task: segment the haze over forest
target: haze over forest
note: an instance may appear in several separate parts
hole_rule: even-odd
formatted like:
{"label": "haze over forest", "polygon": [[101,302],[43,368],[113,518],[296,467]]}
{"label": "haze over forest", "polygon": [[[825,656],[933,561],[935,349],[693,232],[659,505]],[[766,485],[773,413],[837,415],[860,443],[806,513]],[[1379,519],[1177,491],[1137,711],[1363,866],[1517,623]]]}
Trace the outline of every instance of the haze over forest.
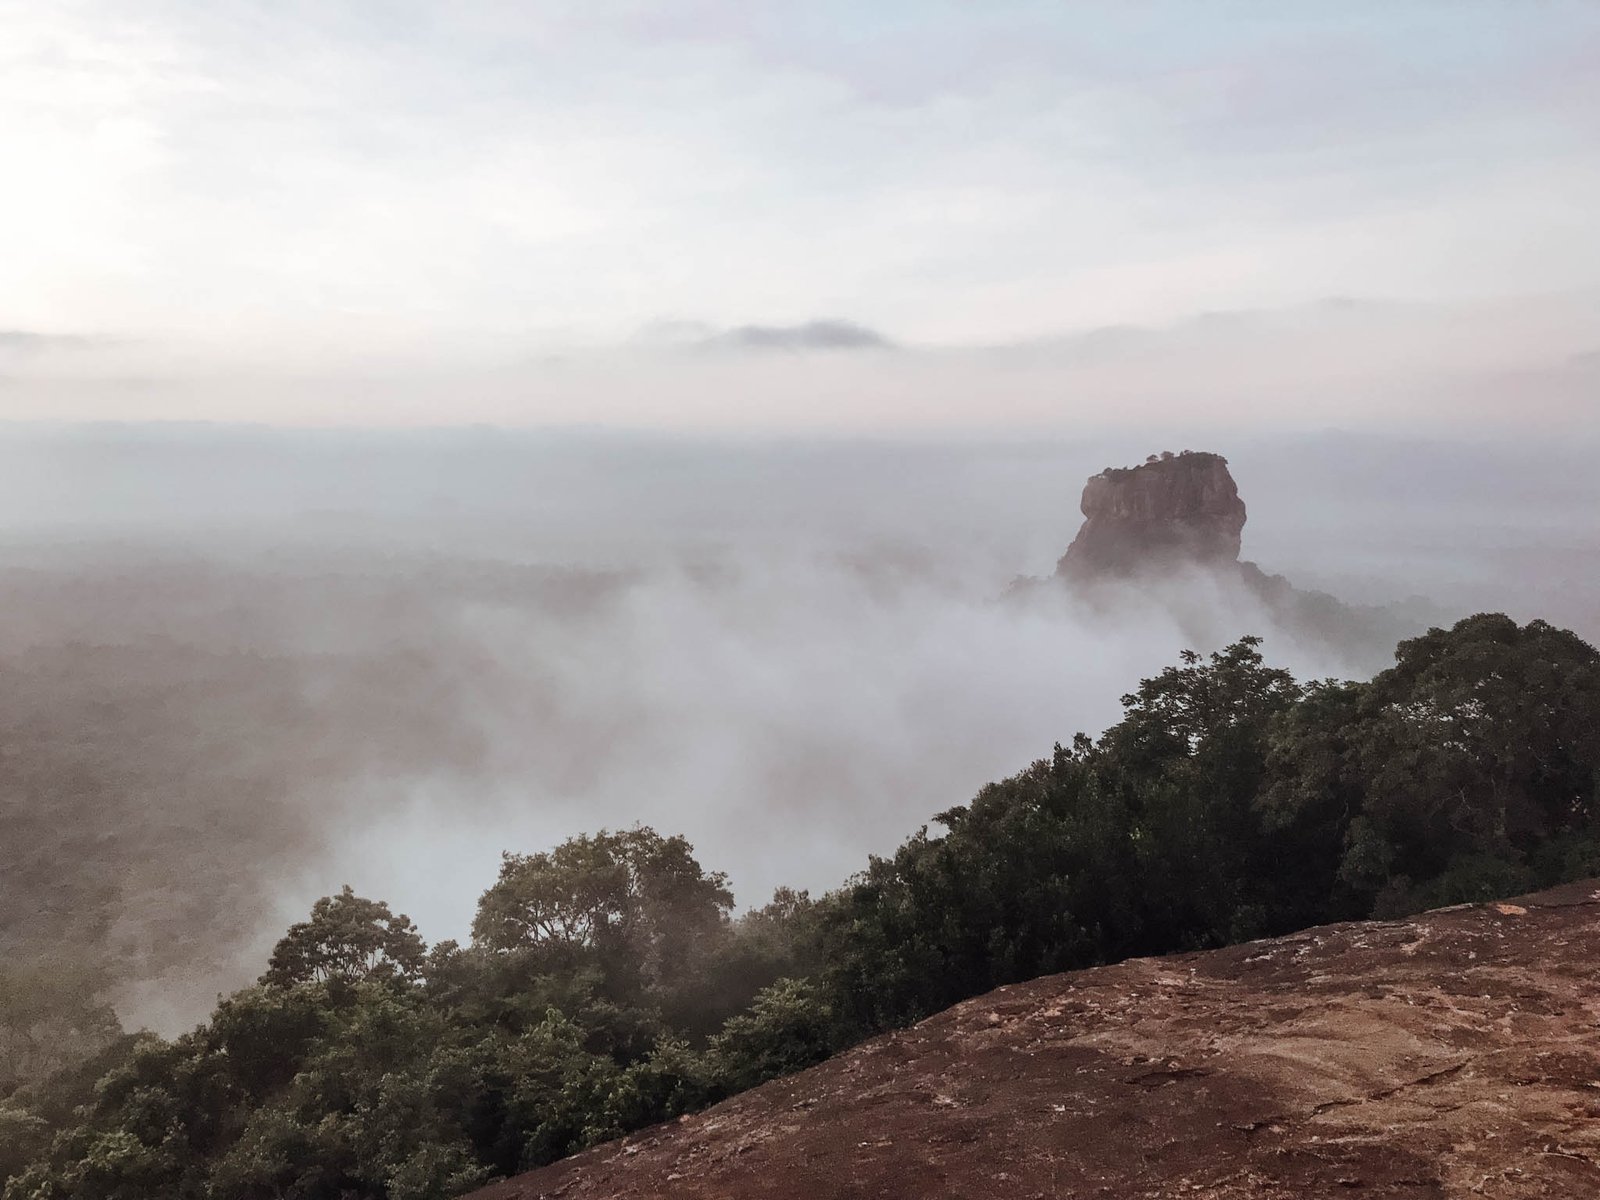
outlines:
{"label": "haze over forest", "polygon": [[[1244,593],[1202,576],[1088,602],[1057,594],[1002,600],[1013,577],[1048,575],[1076,528],[1080,482],[1107,464],[1142,459],[1142,433],[1087,440],[778,440],[479,430],[375,433],[127,425],[11,428],[3,437],[8,777],[5,937],[19,951],[75,942],[114,968],[123,1019],[173,1031],[205,1015],[216,994],[250,980],[284,925],[345,882],[403,906],[428,938],[460,937],[502,850],[534,851],[578,832],[643,823],[686,833],[705,860],[727,870],[741,904],[762,904],[778,884],[826,890],[925,818],[1080,730],[1097,732],[1118,716],[1117,696],[1187,647],[1215,648],[1247,632],[1266,636],[1268,657],[1306,677],[1362,677],[1385,664],[1388,648],[1305,639]],[[1356,603],[1389,604],[1402,631],[1492,608],[1600,635],[1600,590],[1586,566],[1600,548],[1589,514],[1600,500],[1589,445],[1396,441],[1372,435],[1234,435],[1226,449],[1249,507],[1244,557]]]}

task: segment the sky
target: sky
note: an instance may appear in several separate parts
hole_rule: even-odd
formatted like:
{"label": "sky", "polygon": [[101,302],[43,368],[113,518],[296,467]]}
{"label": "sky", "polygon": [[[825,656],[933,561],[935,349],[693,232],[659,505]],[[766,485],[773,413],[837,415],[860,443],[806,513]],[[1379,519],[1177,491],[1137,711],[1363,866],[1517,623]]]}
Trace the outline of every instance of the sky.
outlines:
{"label": "sky", "polygon": [[1508,415],[1509,392],[1533,390],[1548,422],[1590,413],[1600,361],[1600,6],[1591,2],[1001,3],[556,3],[183,0],[0,2],[0,138],[8,173],[0,208],[0,418],[240,420],[290,424],[583,424],[779,429],[1041,428],[1087,419],[1206,410],[1249,422],[1295,394],[1306,419]]}

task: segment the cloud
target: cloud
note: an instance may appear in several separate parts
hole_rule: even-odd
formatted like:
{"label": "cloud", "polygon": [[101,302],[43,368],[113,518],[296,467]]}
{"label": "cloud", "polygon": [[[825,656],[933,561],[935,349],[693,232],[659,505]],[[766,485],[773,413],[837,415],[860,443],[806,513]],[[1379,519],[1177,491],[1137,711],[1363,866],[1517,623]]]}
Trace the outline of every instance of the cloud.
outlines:
{"label": "cloud", "polygon": [[744,324],[732,327],[722,327],[705,321],[684,319],[658,319],[640,328],[627,342],[628,347],[649,351],[667,350],[802,353],[812,351],[852,351],[897,349],[897,343],[881,332],[862,324],[844,319],[823,318],[789,325]]}
{"label": "cloud", "polygon": [[1262,341],[1293,333],[1320,330],[1331,336],[1357,336],[1372,329],[1441,314],[1424,305],[1342,296],[1337,296],[1274,309],[1257,308],[1202,311],[1161,326],[1125,324],[1106,325],[984,347],[984,353],[1001,357],[1040,361],[1069,366],[1149,359],[1211,343]]}
{"label": "cloud", "polygon": [[786,352],[880,350],[895,348],[895,343],[876,330],[845,320],[822,319],[789,326],[742,325],[702,340],[698,345],[707,348],[747,351],[782,351]]}
{"label": "cloud", "polygon": [[[0,54],[0,138],[22,187],[0,196],[0,320],[24,328],[123,328],[246,367],[290,354],[314,367],[437,347],[479,364],[519,352],[532,329],[569,328],[577,346],[614,342],[659,312],[698,313],[746,349],[843,347],[836,338],[736,330],[737,323],[849,312],[914,344],[1015,340],[1070,326],[1160,324],[1201,308],[1277,307],[1331,292],[1449,298],[1591,286],[1600,262],[1586,223],[1600,189],[1579,48],[1598,19],[1570,6],[1542,26],[1484,10],[1385,22],[1333,3],[1288,6],[1270,18],[1202,20],[1175,3],[1166,15],[1065,14],[1052,5],[823,7],[829,16],[698,0],[665,14],[625,3],[539,9],[480,0],[386,27],[349,2],[305,11],[172,0],[132,20],[107,0],[18,10]],[[228,388],[212,388],[213,415],[243,415]]]}
{"label": "cloud", "polygon": [[26,354],[48,351],[89,349],[104,344],[103,339],[80,335],[48,334],[16,329],[0,329],[0,352],[22,353]]}

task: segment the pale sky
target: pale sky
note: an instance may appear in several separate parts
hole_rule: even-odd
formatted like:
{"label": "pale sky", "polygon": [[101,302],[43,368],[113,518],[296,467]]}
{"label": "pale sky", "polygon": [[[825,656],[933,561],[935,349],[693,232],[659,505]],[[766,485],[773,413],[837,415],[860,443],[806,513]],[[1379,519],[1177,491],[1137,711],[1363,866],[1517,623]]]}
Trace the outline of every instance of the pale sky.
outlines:
{"label": "pale sky", "polygon": [[[1203,313],[1326,313],[1330,297],[1360,301],[1390,333],[1367,382],[1511,372],[1593,371],[1600,335],[1600,3],[1588,0],[1097,3],[675,3],[286,0],[0,0],[0,418],[170,417],[308,422],[594,421],[615,423],[917,425],[926,380],[953,377],[925,356],[959,352],[973,390],[997,369],[982,348],[1075,338],[1109,325],[1192,332]],[[940,418],[1048,423],[1070,354],[1051,382],[929,401]],[[908,372],[794,377],[794,359],[924,357]],[[652,396],[644,359],[695,349],[697,383]],[[704,359],[776,346],[785,366],[732,382]],[[809,322],[848,323],[894,346],[837,345],[826,323],[809,352]],[[1519,334],[1498,358],[1475,344],[1508,315]],[[1337,330],[1319,334],[1319,361],[1346,358]],[[1122,376],[1094,383],[1094,397],[1130,394]],[[1170,397],[1196,364],[1187,360],[1157,390]]]}

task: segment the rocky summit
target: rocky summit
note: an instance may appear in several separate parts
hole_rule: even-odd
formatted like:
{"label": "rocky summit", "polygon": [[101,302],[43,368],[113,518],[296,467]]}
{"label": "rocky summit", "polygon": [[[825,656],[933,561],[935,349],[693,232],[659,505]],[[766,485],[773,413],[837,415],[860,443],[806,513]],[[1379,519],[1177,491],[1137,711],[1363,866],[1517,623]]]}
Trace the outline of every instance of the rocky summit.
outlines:
{"label": "rocky summit", "polygon": [[1506,902],[1441,910],[1400,921],[1342,924],[1211,952],[1126,962],[1006,987],[714,1107],[473,1194],[475,1200],[976,1200],[1191,1198],[1197,1200],[1303,1200],[1321,1197],[1517,1200],[1600,1196],[1600,885],[1592,881]]}
{"label": "rocky summit", "polygon": [[1224,457],[1213,453],[1185,451],[1152,455],[1143,465],[1129,468],[1109,468],[1087,480],[1081,502],[1084,524],[1058,565],[1058,575],[1076,579],[1129,575],[1188,564],[1232,566],[1238,562],[1246,510]]}

